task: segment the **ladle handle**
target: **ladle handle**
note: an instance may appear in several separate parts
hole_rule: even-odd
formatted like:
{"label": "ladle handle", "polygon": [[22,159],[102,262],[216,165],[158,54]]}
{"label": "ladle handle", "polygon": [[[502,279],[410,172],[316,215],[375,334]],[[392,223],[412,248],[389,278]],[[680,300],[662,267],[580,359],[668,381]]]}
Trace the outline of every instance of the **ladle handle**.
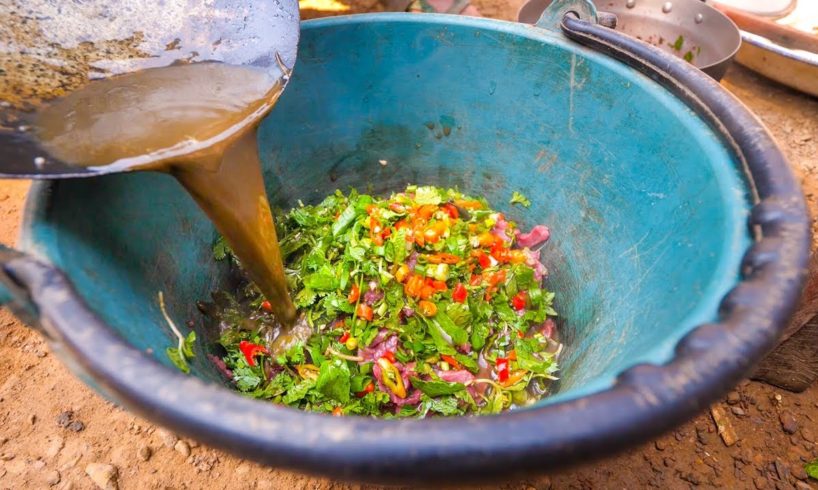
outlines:
{"label": "ladle handle", "polygon": [[32,299],[31,292],[34,288],[45,285],[49,278],[60,273],[55,269],[19,251],[0,245],[0,306],[7,306],[14,315],[27,324],[40,330],[40,311]]}

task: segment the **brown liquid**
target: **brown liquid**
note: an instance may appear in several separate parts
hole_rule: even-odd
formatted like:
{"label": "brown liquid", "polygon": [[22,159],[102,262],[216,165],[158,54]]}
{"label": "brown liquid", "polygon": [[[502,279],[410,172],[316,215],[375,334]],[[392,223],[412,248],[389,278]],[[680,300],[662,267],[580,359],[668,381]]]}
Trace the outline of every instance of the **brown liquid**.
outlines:
{"label": "brown liquid", "polygon": [[183,185],[228,241],[250,277],[270,302],[278,319],[287,329],[295,322],[295,309],[289,297],[273,219],[267,199],[257,150],[256,129],[259,120],[274,105],[283,87],[282,79],[257,69],[216,63],[200,63],[145,70],[96,82],[55,101],[37,114],[35,129],[43,145],[51,154],[67,163],[90,167],[112,165],[122,169],[157,170],[171,173]]}

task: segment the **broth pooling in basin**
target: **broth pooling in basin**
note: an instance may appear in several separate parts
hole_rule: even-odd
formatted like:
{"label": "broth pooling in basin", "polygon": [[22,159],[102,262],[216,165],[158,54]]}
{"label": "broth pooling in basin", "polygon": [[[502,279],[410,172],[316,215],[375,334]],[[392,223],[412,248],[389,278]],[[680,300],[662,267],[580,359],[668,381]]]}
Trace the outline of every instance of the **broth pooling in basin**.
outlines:
{"label": "broth pooling in basin", "polygon": [[[279,323],[288,329],[295,324],[295,309],[288,294],[273,218],[267,199],[257,151],[256,130],[258,122],[274,105],[284,86],[283,74],[219,63],[196,63],[149,69],[94,82],[44,107],[36,116],[34,128],[41,143],[51,154],[67,163],[90,167],[111,165],[124,170],[152,170],[168,172],[180,182],[210,218],[241,260],[245,270],[269,301]],[[280,341],[289,339],[289,335],[281,335]]]}

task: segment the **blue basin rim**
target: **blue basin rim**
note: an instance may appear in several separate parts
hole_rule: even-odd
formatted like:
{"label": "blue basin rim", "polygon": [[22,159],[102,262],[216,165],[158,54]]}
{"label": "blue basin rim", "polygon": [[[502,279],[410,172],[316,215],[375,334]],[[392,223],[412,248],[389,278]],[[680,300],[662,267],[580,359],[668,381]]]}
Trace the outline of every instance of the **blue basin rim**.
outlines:
{"label": "blue basin rim", "polygon": [[[58,269],[27,256],[0,250],[5,273],[26,290],[39,312],[42,332],[77,369],[90,375],[103,391],[144,417],[203,442],[262,463],[348,480],[380,482],[459,482],[548,471],[608,454],[653,437],[691,418],[744,377],[753,364],[773,347],[799,299],[811,242],[808,213],[799,187],[775,142],[751,112],[708,76],[670,56],[661,56],[661,64],[645,62],[637,67],[680,97],[712,126],[743,162],[757,199],[749,220],[756,239],[743,261],[743,280],[721,301],[720,321],[699,326],[678,343],[673,360],[664,365],[637,365],[622,373],[611,388],[595,394],[538,408],[486,417],[388,421],[354,417],[330,417],[254,401],[164,367],[114,334],[91,310]],[[594,30],[574,23],[562,24],[569,36],[623,58],[622,47],[598,37]],[[343,22],[400,22],[413,16],[363,15],[345,18]],[[451,17],[451,24],[490,26],[497,21]],[[27,210],[27,224],[51,204],[40,201]],[[305,21],[303,29],[317,28],[335,20]],[[48,183],[38,189],[47,197]]]}

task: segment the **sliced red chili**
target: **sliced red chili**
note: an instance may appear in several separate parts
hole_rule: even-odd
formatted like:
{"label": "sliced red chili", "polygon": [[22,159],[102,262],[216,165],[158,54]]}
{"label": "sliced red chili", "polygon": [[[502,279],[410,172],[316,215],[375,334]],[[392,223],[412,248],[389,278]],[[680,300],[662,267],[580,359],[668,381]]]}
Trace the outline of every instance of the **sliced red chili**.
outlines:
{"label": "sliced red chili", "polygon": [[360,296],[360,289],[357,284],[353,284],[350,292],[347,299],[350,304],[353,304],[357,302]]}
{"label": "sliced red chili", "polygon": [[362,391],[356,393],[357,398],[362,398],[367,394],[373,392],[375,388],[375,385],[371,380],[365,387]]}
{"label": "sliced red chili", "polygon": [[453,357],[448,355],[442,354],[440,356],[442,360],[446,362],[455,369],[460,369],[460,363]]}
{"label": "sliced red chili", "polygon": [[243,353],[248,364],[251,367],[256,365],[255,360],[255,356],[264,354],[268,354],[268,350],[263,345],[255,344],[244,340],[239,343],[239,350]]}
{"label": "sliced red chili", "polygon": [[510,261],[510,250],[504,247],[502,242],[497,242],[492,246],[490,254],[500,263],[506,263]]}
{"label": "sliced red chili", "polygon": [[371,321],[373,318],[373,310],[370,306],[363,303],[360,303],[357,308],[357,316],[367,321]]}
{"label": "sliced red chili", "polygon": [[524,291],[520,291],[511,300],[513,308],[518,311],[525,309],[527,301],[527,293]]}
{"label": "sliced red chili", "polygon": [[505,282],[506,278],[506,269],[501,269],[490,275],[488,281],[490,285],[495,286],[498,284]]}
{"label": "sliced red chili", "polygon": [[339,339],[340,344],[341,343],[345,343],[350,337],[350,332],[348,331],[344,331],[344,332]]}
{"label": "sliced red chili", "polygon": [[383,355],[382,357],[386,358],[388,360],[392,363],[396,362],[396,359],[393,351],[386,351]]}
{"label": "sliced red chili", "polygon": [[491,266],[491,261],[490,257],[483,252],[478,250],[475,254],[481,267],[485,269]]}
{"label": "sliced red chili", "polygon": [[459,217],[459,212],[456,207],[451,203],[446,203],[442,205],[441,204],[441,209],[447,213],[452,219],[458,219]]}
{"label": "sliced red chili", "polygon": [[261,304],[261,308],[266,311],[271,312],[273,311],[271,303],[267,300],[264,300]]}
{"label": "sliced red chili", "polygon": [[[468,292],[465,287],[462,283],[458,283],[455,287],[452,294],[452,301],[459,303],[463,303],[467,300]],[[479,280],[479,275],[478,278]]]}
{"label": "sliced red chili", "polygon": [[501,383],[507,381],[509,376],[509,360],[506,358],[500,358],[498,357],[495,362],[496,367],[498,376],[498,379]]}

